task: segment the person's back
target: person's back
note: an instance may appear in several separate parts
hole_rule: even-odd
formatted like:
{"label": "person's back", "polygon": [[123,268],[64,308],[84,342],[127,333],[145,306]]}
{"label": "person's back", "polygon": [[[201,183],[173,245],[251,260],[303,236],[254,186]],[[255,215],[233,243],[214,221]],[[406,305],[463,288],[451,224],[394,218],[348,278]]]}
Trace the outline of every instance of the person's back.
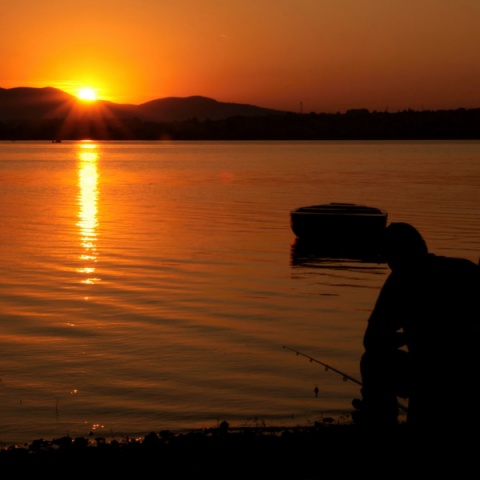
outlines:
{"label": "person's back", "polygon": [[412,290],[412,298],[405,302],[413,308],[410,312],[404,312],[403,328],[406,342],[413,366],[408,421],[413,428],[431,431],[468,428],[469,423],[476,422],[476,385],[474,380],[480,368],[478,343],[480,335],[479,326],[480,268],[472,262],[464,259],[441,257],[429,254],[424,262],[410,279]]}
{"label": "person's back", "polygon": [[[476,380],[480,366],[479,344],[480,334],[480,267],[469,260],[437,256],[429,253],[423,239],[416,229],[408,224],[394,223],[387,228],[385,251],[387,260],[392,271],[384,285],[369,320],[364,339],[365,352],[361,364],[365,405],[370,405],[370,414],[377,417],[376,422],[391,422],[396,414],[394,407],[383,408],[382,403],[389,402],[392,406],[394,393],[408,399],[407,425],[417,434],[443,437],[463,433],[480,424],[476,411]],[[397,350],[405,342],[408,353]]]}

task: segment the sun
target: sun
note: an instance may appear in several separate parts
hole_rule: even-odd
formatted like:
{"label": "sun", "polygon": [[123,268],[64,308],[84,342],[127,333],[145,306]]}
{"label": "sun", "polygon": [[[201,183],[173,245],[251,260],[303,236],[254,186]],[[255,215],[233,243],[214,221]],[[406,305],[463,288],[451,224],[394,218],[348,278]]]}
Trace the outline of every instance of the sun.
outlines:
{"label": "sun", "polygon": [[92,102],[97,100],[97,95],[94,89],[90,87],[83,87],[79,89],[77,93],[77,97],[81,100],[87,102]]}

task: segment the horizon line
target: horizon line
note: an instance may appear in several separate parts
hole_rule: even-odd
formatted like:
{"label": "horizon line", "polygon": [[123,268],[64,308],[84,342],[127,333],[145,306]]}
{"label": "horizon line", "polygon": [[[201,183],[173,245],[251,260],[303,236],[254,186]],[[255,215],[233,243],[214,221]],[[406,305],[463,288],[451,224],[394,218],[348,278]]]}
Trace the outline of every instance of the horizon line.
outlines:
{"label": "horizon line", "polygon": [[[304,103],[299,100],[299,111],[282,109],[270,107],[265,107],[258,104],[219,100],[213,97],[199,94],[191,94],[193,95],[182,96],[174,95],[154,98],[140,103],[118,102],[99,97],[91,103],[105,102],[119,105],[140,106],[157,100],[174,99],[202,98],[214,101],[218,103],[253,106],[267,110],[276,111],[280,113],[292,113],[304,115],[315,114],[336,114],[365,111],[369,113],[399,113],[411,111],[414,112],[434,112],[464,110],[475,110],[480,109],[480,106],[474,107],[468,107],[462,106],[447,108],[427,108],[415,109],[410,107],[398,108],[391,111],[387,105],[383,110],[364,107],[353,107],[342,110],[330,111],[317,111],[313,110],[309,111],[304,109]],[[74,98],[79,99],[76,95],[60,88],[49,85],[38,87],[24,85],[13,87],[0,87],[1,90],[29,89],[34,90],[39,90],[52,89],[61,92]]]}

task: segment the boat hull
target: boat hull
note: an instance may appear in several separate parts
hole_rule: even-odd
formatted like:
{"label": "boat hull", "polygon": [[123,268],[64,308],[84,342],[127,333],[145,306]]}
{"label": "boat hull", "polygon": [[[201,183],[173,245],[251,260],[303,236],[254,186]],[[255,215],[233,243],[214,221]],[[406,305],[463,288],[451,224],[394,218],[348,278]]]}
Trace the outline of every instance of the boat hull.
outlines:
{"label": "boat hull", "polygon": [[379,251],[381,239],[387,224],[387,212],[378,208],[346,203],[329,203],[331,204],[315,205],[295,209],[290,212],[291,228],[296,237],[304,244],[316,247],[333,253],[358,255],[363,253],[370,254]]}

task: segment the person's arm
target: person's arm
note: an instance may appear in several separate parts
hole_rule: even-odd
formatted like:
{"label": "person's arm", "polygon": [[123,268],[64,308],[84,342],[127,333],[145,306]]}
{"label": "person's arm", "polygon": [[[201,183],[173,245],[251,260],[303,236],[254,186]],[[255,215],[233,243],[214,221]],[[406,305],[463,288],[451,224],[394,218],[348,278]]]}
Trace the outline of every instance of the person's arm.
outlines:
{"label": "person's arm", "polygon": [[402,330],[400,310],[401,310],[400,303],[401,303],[400,292],[398,281],[393,274],[390,274],[381,291],[377,300],[374,308],[369,318],[363,341],[364,347],[366,351],[388,351],[400,348],[405,345],[405,335]]}

